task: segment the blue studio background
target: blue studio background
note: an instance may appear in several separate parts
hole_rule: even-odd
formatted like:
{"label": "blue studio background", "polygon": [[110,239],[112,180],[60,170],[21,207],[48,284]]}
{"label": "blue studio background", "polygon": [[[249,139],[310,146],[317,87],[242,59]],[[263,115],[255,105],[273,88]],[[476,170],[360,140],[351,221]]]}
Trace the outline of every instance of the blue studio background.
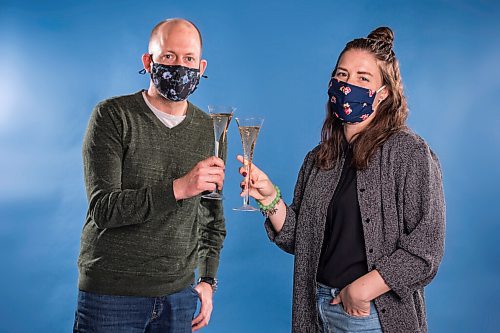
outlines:
{"label": "blue studio background", "polygon": [[[208,79],[202,81],[191,101],[205,109],[210,102],[238,106],[237,115],[261,115],[266,118],[256,147],[255,160],[282,189],[289,202],[299,168],[306,153],[319,142],[329,75],[342,48],[351,39],[367,35],[375,26],[388,25],[396,32],[395,50],[399,59],[411,112],[409,122],[414,130],[425,138],[441,159],[447,203],[447,235],[445,256],[437,277],[426,290],[430,332],[499,332],[494,320],[500,313],[499,187],[500,117],[497,99],[500,94],[500,4],[496,1],[281,1],[68,1],[0,1],[0,332],[70,332],[77,294],[77,257],[86,204],[82,173],[81,143],[92,107],[99,101],[112,96],[128,94],[148,86],[148,77],[138,75],[141,54],[146,51],[150,30],[159,21],[168,17],[185,17],[195,22],[203,32]],[[219,277],[221,284],[210,325],[203,332],[290,332],[293,258],[271,244],[264,232],[260,214],[232,212],[231,208],[240,205],[238,163],[232,158],[228,162],[225,191],[228,236],[223,250]],[[236,125],[231,123],[229,153],[233,157],[241,151]]]}

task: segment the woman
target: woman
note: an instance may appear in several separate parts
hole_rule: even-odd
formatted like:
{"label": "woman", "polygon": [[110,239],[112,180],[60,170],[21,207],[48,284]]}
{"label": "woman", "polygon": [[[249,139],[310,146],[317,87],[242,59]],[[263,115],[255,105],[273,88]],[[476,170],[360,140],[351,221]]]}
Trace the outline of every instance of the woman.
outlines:
{"label": "woman", "polygon": [[253,167],[249,176],[242,166],[240,173],[245,177],[250,177],[249,192],[257,201],[267,218],[265,224],[270,239],[285,251],[295,255],[293,299],[293,332],[427,332],[423,287],[433,279],[443,254],[445,225],[445,213],[440,166],[437,158],[424,141],[405,125],[408,113],[397,59],[393,51],[393,34],[390,28],[379,27],[366,37],[350,41],[340,54],[329,85],[327,115],[322,129],[320,145],[308,153],[299,173],[292,204],[288,206],[281,199],[280,191],[260,169]]}

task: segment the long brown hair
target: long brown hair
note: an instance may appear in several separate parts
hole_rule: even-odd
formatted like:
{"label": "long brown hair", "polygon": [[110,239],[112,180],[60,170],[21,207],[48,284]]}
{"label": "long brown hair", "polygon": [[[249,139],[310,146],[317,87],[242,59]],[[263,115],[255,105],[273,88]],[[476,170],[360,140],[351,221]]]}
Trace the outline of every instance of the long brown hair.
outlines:
{"label": "long brown hair", "polygon": [[[382,75],[382,80],[388,92],[388,96],[379,104],[373,119],[355,138],[353,142],[353,166],[358,169],[365,169],[368,165],[370,159],[379,147],[395,132],[405,127],[408,114],[407,102],[403,92],[403,86],[398,63],[393,48],[394,35],[391,29],[387,27],[379,27],[370,33],[367,38],[360,38],[349,41],[339,56],[332,77],[336,72],[339,60],[346,51],[356,49],[368,51],[378,60],[379,69]],[[322,169],[329,169],[333,167],[335,161],[339,159],[342,153],[341,144],[344,136],[342,122],[336,118],[328,104],[326,118],[322,127],[320,148],[316,156],[316,165]]]}

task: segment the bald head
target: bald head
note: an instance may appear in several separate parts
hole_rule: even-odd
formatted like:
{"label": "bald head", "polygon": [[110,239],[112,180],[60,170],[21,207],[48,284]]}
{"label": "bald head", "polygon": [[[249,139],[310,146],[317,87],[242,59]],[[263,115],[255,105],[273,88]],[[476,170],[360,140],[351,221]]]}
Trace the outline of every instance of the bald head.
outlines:
{"label": "bald head", "polygon": [[202,38],[201,33],[197,26],[192,22],[188,20],[180,18],[171,18],[158,23],[152,30],[150,37],[149,43],[148,47],[149,53],[153,54],[158,48],[158,44],[162,44],[162,39],[167,38],[172,33],[183,33],[184,36],[192,40],[194,38],[198,42],[200,55],[201,55],[202,43]]}
{"label": "bald head", "polygon": [[202,41],[200,33],[197,27],[190,21],[183,19],[176,18],[166,20],[159,23],[152,30],[147,53],[142,54],[142,60],[144,68],[147,72],[151,72],[151,67],[153,63],[157,63],[165,65],[175,65],[199,69],[202,76],[207,66],[207,61],[201,57]]}

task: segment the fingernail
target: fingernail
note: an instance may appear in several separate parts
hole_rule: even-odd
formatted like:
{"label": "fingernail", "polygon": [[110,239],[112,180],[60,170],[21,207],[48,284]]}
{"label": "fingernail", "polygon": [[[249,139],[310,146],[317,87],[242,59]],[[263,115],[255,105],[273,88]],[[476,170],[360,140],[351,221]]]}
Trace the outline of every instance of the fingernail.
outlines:
{"label": "fingernail", "polygon": [[241,189],[244,189],[246,187],[244,186],[246,185],[242,184],[240,185]]}
{"label": "fingernail", "polygon": [[246,177],[247,175],[246,171],[245,173],[244,171],[242,174],[243,177]]}

